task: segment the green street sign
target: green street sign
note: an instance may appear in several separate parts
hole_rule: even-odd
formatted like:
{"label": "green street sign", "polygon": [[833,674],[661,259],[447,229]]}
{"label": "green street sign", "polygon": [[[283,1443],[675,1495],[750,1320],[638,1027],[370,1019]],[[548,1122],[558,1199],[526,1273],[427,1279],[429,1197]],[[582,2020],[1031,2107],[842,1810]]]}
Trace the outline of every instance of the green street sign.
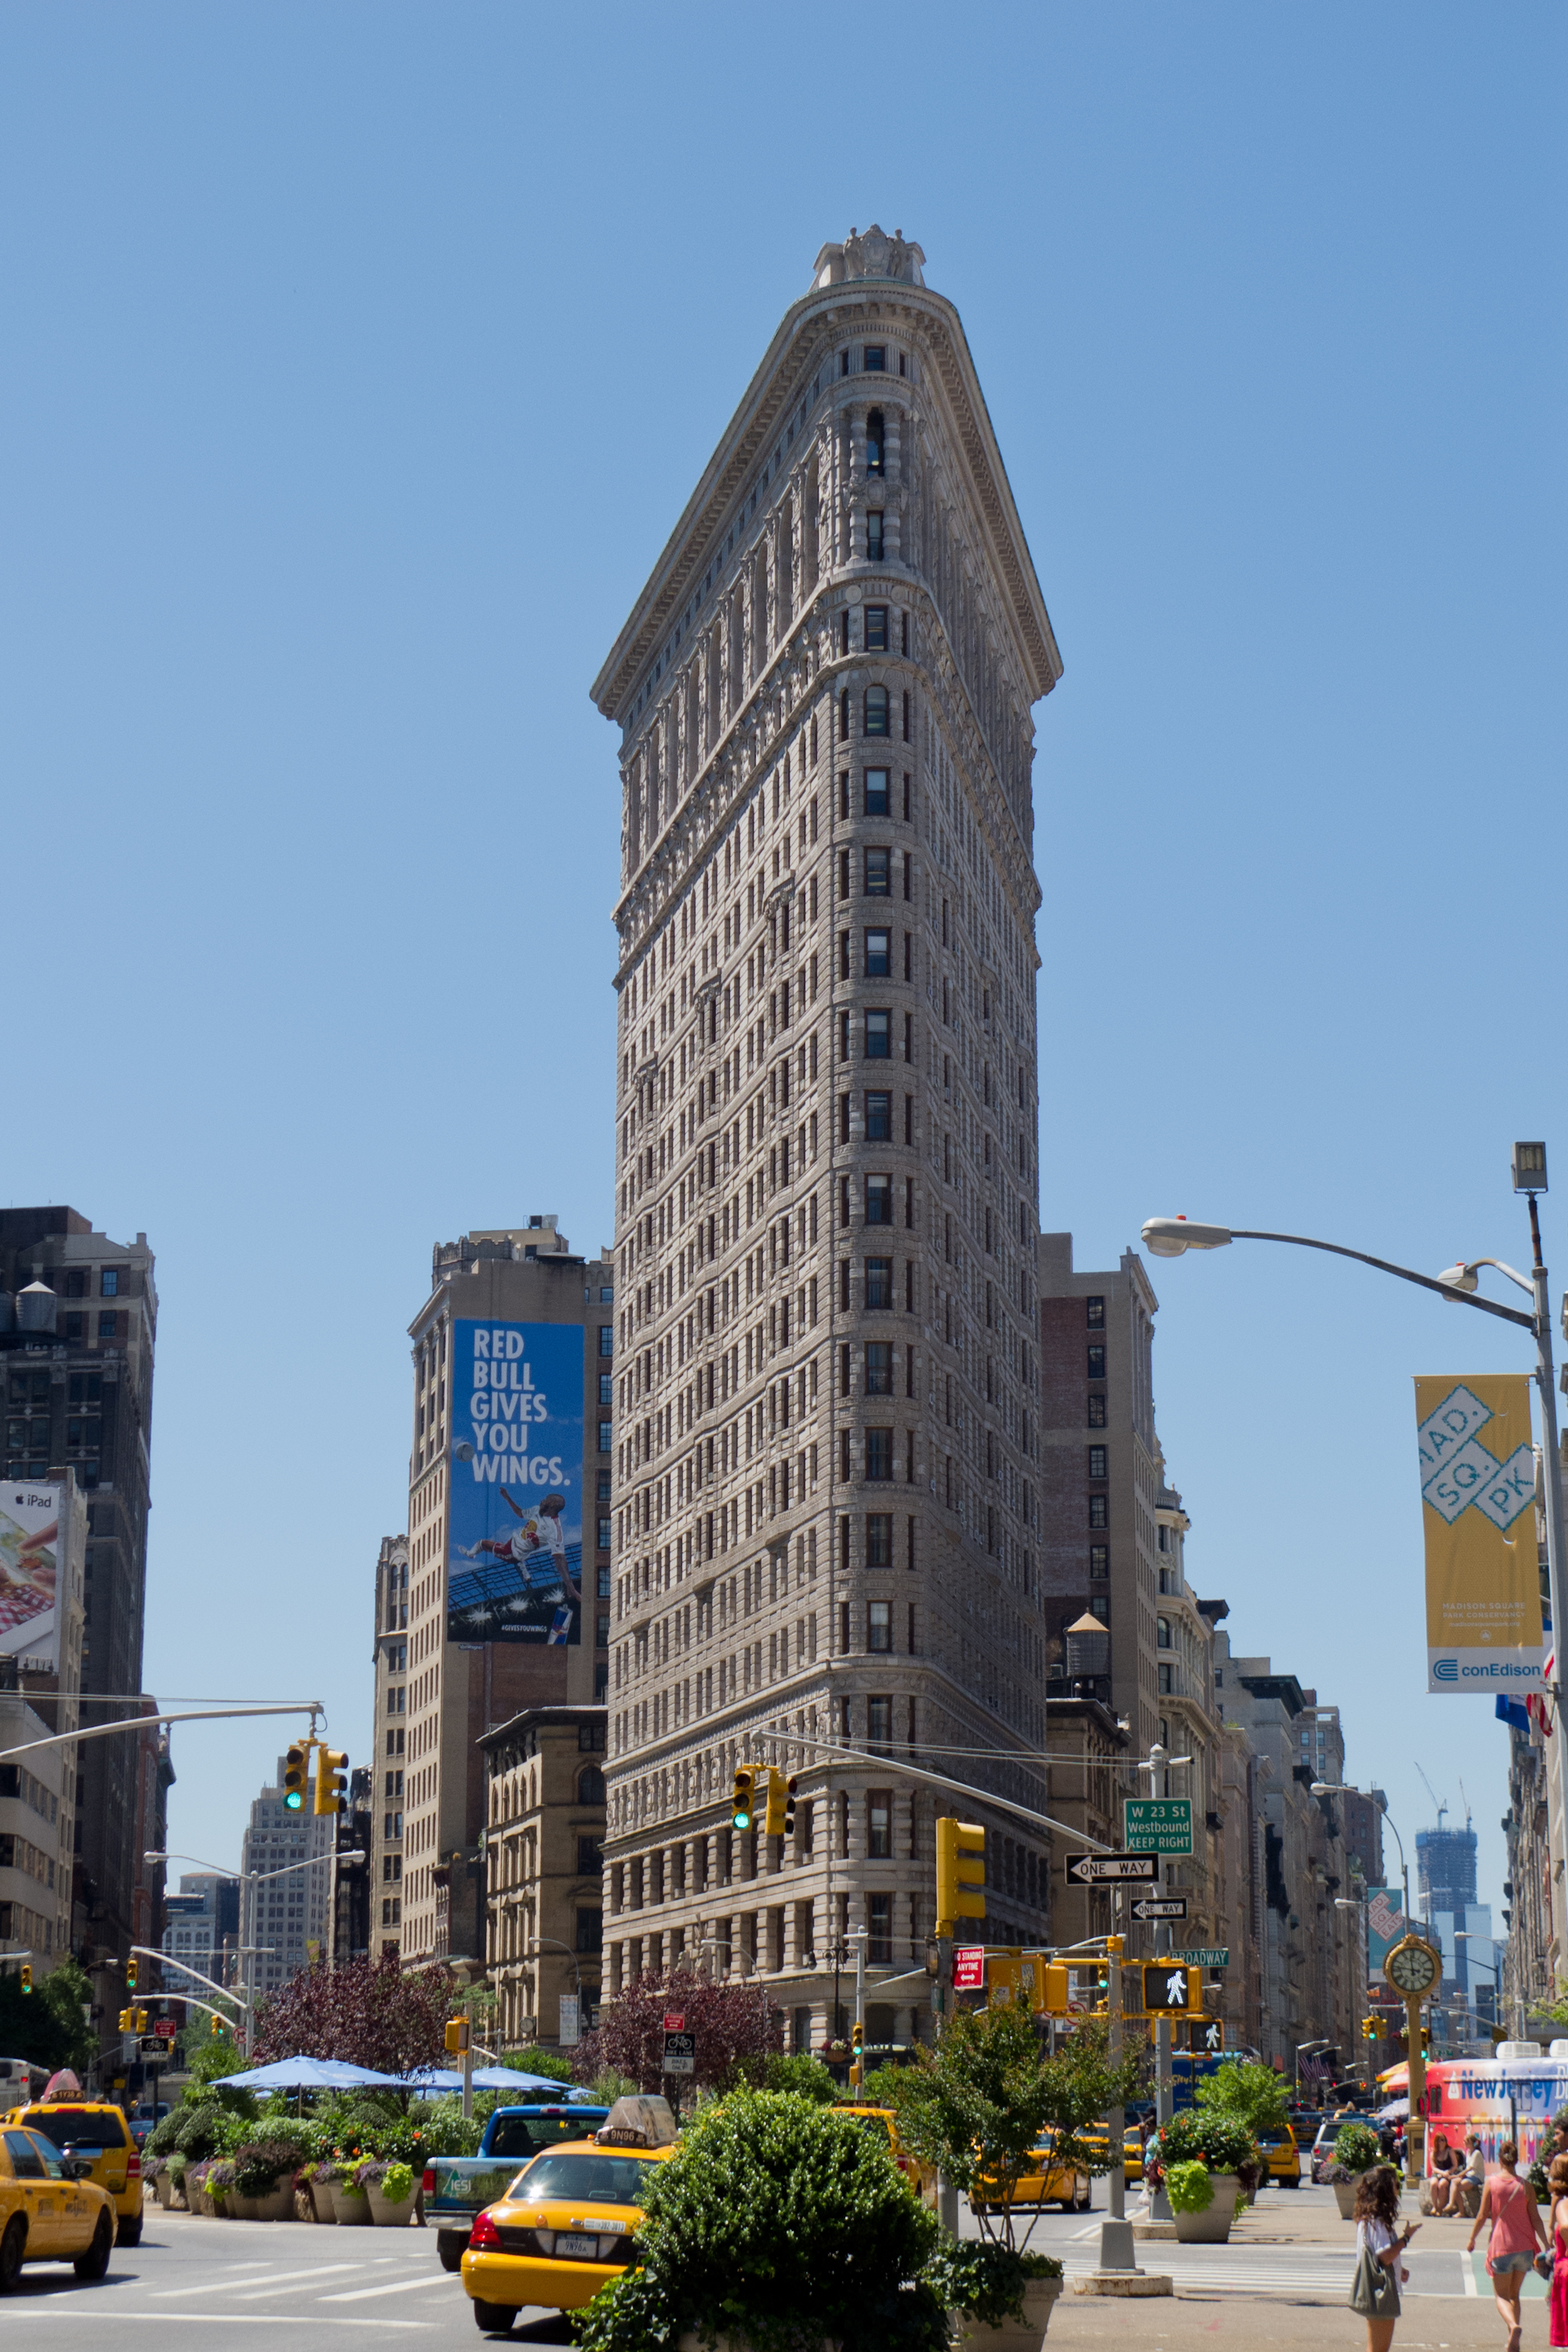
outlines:
{"label": "green street sign", "polygon": [[1133,1799],[1124,1799],[1124,1844],[1170,1856],[1190,1856],[1193,1853],[1193,1810],[1191,1798]]}
{"label": "green street sign", "polygon": [[1170,1957],[1174,1961],[1179,1961],[1190,1967],[1221,1969],[1228,1967],[1229,1954],[1227,1947],[1212,1948],[1189,1948],[1173,1952]]}

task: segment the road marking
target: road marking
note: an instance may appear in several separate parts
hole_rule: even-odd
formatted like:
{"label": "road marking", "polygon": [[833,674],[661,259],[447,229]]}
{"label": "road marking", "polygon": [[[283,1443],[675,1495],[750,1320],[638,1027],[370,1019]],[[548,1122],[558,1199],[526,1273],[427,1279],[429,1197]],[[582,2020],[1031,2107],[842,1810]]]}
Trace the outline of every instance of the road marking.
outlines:
{"label": "road marking", "polygon": [[[78,2299],[35,2300],[23,2306],[8,2306],[0,2323],[14,2315],[21,2321],[50,2317],[82,2321],[98,2318],[115,2322],[142,2320],[172,2324],[298,2326],[298,2314],[170,2314],[127,2310],[117,2305],[101,2312],[84,2307]],[[437,2323],[402,2320],[382,2316],[353,2317],[322,2315],[316,2325],[345,2328],[378,2327],[385,2330],[425,2331]]]}
{"label": "road marking", "polygon": [[325,2302],[364,2299],[433,2286],[448,2287],[449,2273],[436,2278],[425,2275],[398,2282],[385,2283],[358,2290],[338,2291],[321,2299]]}
{"label": "road marking", "polygon": [[1465,2297],[1479,2300],[1479,2290],[1474,2268],[1472,2254],[1467,2253],[1461,2256],[1461,2263]]}
{"label": "road marking", "polygon": [[[303,2276],[318,2276],[351,2270],[363,2266],[352,2263],[320,2265],[308,2272],[295,2271],[280,2271],[268,2274],[262,2279],[251,2278],[245,2280],[245,2288],[253,2291],[264,2291],[278,2283]],[[204,2282],[201,2285],[155,2291],[155,2299],[181,2298],[210,2291],[211,2282]]]}

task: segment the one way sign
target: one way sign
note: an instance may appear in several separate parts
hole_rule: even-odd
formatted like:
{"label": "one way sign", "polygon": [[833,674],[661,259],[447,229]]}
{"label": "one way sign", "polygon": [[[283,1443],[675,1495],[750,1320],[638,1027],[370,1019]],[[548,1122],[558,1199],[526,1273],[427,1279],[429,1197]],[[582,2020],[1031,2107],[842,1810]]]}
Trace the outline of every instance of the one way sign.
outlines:
{"label": "one way sign", "polygon": [[1088,1884],[1132,1881],[1148,1884],[1157,1882],[1159,1874],[1158,1853],[1131,1851],[1101,1854],[1068,1853],[1066,1858],[1066,1876],[1069,1883]]}
{"label": "one way sign", "polygon": [[1141,1922],[1158,1920],[1185,1920],[1187,1914],[1187,1901],[1184,1895],[1176,1896],[1138,1897],[1131,1906],[1132,1917]]}

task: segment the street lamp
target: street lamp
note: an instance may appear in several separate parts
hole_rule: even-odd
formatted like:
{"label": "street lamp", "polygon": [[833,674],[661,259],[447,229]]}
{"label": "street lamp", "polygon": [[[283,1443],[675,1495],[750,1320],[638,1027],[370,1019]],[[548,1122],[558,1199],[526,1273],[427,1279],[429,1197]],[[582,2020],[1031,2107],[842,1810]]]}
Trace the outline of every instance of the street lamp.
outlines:
{"label": "street lamp", "polygon": [[[233,1872],[189,1853],[151,1850],[144,1852],[143,1860],[149,1865],[174,1859],[193,1861],[201,1868],[221,1877],[237,1877],[242,1887],[258,1885],[302,1869],[308,1869],[331,1858],[331,1854],[319,1853],[268,1872]],[[355,1850],[337,1856],[339,1862],[357,1863],[367,1859],[363,1850]],[[251,1988],[247,1970],[244,1991],[244,2005],[248,2016],[251,2001]],[[253,1956],[264,1948],[240,1947],[240,1957]]]}
{"label": "street lamp", "polygon": [[1408,1872],[1402,1839],[1387,1808],[1386,1797],[1380,1791],[1363,1792],[1352,1784],[1334,1784],[1315,1780],[1310,1786],[1310,1793],[1314,1798],[1337,1794],[1371,1794],[1373,1801],[1377,1802],[1382,1817],[1395,1837],[1401,1857],[1405,1917],[1408,1929],[1411,1920]]}
{"label": "street lamp", "polygon": [[[1183,1216],[1151,1218],[1142,1226],[1142,1240],[1153,1255],[1170,1256],[1226,1246],[1237,1240],[1253,1239],[1310,1248],[1349,1258],[1529,1330],[1537,1342],[1536,1379],[1542,1427],[1550,1611],[1556,1641],[1551,1691],[1560,1720],[1563,1714],[1562,1631],[1568,1623],[1563,1588],[1563,1502],[1547,1269],[1542,1258],[1537,1202],[1547,1188],[1546,1149],[1542,1141],[1514,1142],[1511,1158],[1512,1191],[1527,1197],[1533,1261],[1528,1278],[1495,1257],[1459,1262],[1435,1278],[1347,1247],[1310,1237],[1192,1223]],[[1479,1297],[1479,1268],[1489,1265],[1531,1295],[1533,1312],[1527,1314]],[[1568,1822],[1568,1737],[1556,1741],[1560,1815]]]}

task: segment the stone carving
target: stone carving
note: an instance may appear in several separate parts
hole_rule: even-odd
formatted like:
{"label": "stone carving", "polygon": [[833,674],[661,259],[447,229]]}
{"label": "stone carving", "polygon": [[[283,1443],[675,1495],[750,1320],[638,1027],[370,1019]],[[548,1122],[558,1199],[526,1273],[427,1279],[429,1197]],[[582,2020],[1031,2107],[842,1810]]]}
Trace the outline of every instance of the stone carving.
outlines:
{"label": "stone carving", "polygon": [[899,230],[890,238],[875,224],[863,234],[852,228],[844,243],[824,245],[814,267],[814,286],[822,287],[865,279],[887,279],[923,288],[922,266],[925,257],[918,244],[905,241]]}

